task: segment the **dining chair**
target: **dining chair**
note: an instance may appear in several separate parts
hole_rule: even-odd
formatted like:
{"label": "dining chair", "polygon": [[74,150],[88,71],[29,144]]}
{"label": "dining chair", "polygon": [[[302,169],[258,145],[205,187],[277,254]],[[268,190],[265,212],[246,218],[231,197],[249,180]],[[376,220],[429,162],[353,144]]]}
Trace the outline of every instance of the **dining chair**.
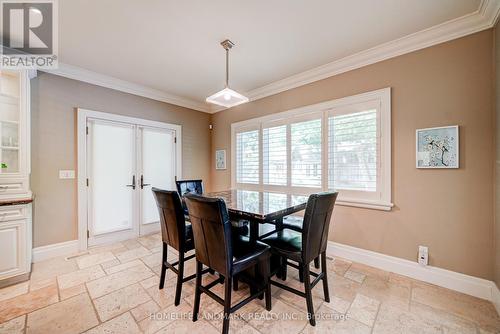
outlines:
{"label": "dining chair", "polygon": [[[159,289],[163,289],[166,276],[166,272],[167,268],[173,271],[177,276],[177,283],[174,304],[179,305],[183,283],[195,278],[194,274],[184,278],[184,263],[190,259],[194,258],[194,254],[187,256],[184,254],[194,249],[193,231],[190,225],[186,225],[184,213],[179,195],[176,191],[170,191],[153,188],[152,189],[159,212],[163,247],[162,251],[162,262]],[[168,245],[178,251],[178,260],[172,263],[168,262],[167,258],[168,252]]]}
{"label": "dining chair", "polygon": [[203,182],[200,178],[195,180],[182,180],[176,181],[176,186],[179,193],[181,197],[191,193],[202,195],[203,193]]}
{"label": "dining chair", "polygon": [[[202,195],[204,191],[203,182],[200,178],[197,180],[184,180],[176,181],[177,189],[181,197],[181,202],[185,211],[186,218],[189,222],[189,216],[187,207],[183,199],[185,195],[190,194],[195,194]],[[242,235],[247,235],[249,231],[248,222],[244,220],[239,220],[237,221],[232,221],[233,228],[233,232]]]}
{"label": "dining chair", "polygon": [[189,221],[189,217],[187,207],[184,200],[184,196],[187,194],[196,194],[203,195],[203,181],[200,179],[196,179],[194,180],[183,180],[175,181],[176,183],[177,190],[181,198],[181,203],[183,208],[186,221]]}
{"label": "dining chair", "polygon": [[[303,217],[290,215],[291,216],[288,216],[284,217],[282,227],[297,231],[298,232],[302,232],[303,228]],[[318,257],[314,259],[314,267],[317,269],[321,268],[320,267],[320,258]],[[285,279],[286,277],[286,270],[285,272]],[[300,282],[303,282],[302,278]]]}
{"label": "dining chair", "polygon": [[[193,322],[198,320],[201,293],[205,293],[224,307],[222,333],[226,334],[229,330],[229,315],[242,307],[254,299],[265,295],[266,309],[271,311],[271,290],[269,278],[269,263],[270,255],[269,246],[257,241],[250,242],[246,237],[232,233],[232,226],[224,200],[220,198],[210,198],[194,195],[187,195],[186,200],[193,230],[197,268],[196,273],[196,283],[193,313]],[[254,279],[248,281],[251,287],[249,296],[235,305],[231,306],[232,281],[234,276],[254,269]],[[203,264],[218,272],[222,276],[207,285],[202,285]],[[210,290],[214,285],[224,282],[224,298],[219,297]]]}
{"label": "dining chair", "polygon": [[[282,266],[289,265],[303,272],[304,288],[305,292],[300,291],[275,281],[270,280],[272,284],[293,293],[305,298],[309,317],[309,321],[312,326],[315,326],[314,311],[312,297],[312,290],[320,280],[322,281],[325,301],[330,302],[329,295],[326,262],[326,251],[329,227],[332,213],[338,192],[326,192],[310,195],[306,208],[301,232],[287,228],[278,231],[262,239],[261,242],[268,244],[271,248],[271,252],[278,255],[283,259]],[[321,272],[317,273],[310,271],[309,266],[311,261],[321,255]],[[316,278],[311,282],[311,275]],[[289,260],[298,263],[287,262]]]}

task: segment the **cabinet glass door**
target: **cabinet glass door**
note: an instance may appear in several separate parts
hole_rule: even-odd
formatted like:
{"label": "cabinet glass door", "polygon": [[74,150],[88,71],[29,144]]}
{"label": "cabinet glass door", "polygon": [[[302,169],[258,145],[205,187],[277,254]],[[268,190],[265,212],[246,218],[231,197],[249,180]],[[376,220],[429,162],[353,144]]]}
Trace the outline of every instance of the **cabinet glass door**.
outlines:
{"label": "cabinet glass door", "polygon": [[0,165],[0,173],[19,173],[19,132],[20,110],[20,76],[19,72],[2,70],[0,73]]}

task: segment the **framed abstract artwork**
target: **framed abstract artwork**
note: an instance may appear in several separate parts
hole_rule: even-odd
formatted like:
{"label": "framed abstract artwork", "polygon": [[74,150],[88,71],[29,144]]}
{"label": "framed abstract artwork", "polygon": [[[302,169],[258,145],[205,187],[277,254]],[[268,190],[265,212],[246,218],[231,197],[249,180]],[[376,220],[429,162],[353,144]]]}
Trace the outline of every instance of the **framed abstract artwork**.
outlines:
{"label": "framed abstract artwork", "polygon": [[216,150],[216,170],[225,170],[226,168],[226,150]]}
{"label": "framed abstract artwork", "polygon": [[416,130],[416,168],[459,168],[459,125],[452,126],[429,128]]}

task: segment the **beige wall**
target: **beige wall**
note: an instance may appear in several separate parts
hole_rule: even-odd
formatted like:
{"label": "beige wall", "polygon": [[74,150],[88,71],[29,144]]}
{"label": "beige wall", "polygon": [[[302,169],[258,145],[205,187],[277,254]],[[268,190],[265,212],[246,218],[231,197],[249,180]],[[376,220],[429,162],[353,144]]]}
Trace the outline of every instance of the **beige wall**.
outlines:
{"label": "beige wall", "polygon": [[52,75],[41,73],[32,83],[32,160],[31,187],[36,198],[34,203],[33,242],[35,247],[77,239],[77,193],[76,180],[59,180],[58,171],[62,169],[77,169],[76,130],[76,111],[77,107],[158,121],[180,124],[182,128],[183,177],[201,178],[208,183],[210,174],[209,164],[210,154],[209,114],[204,113],[84,83]]}
{"label": "beige wall", "polygon": [[[329,240],[415,261],[419,244],[429,246],[431,265],[488,279],[493,279],[493,241],[494,113],[492,89],[493,85],[493,32],[489,30],[480,33],[371,65],[221,112],[212,116],[212,158],[216,149],[226,149],[230,154],[230,127],[231,123],[333,99],[352,95],[385,87],[392,87],[392,179],[393,183],[392,194],[395,207],[391,212],[336,206]],[[460,170],[423,170],[415,168],[415,130],[421,128],[460,124]],[[230,188],[230,171],[216,171],[211,163],[213,190]]]}

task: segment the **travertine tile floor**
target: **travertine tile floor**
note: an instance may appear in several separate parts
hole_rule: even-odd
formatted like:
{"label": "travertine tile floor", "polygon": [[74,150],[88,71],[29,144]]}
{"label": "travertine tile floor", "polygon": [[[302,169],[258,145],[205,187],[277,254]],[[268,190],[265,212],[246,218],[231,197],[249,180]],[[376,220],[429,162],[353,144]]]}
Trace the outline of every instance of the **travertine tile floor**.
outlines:
{"label": "travertine tile floor", "polygon": [[[203,294],[200,310],[204,315],[195,324],[191,320],[194,286],[193,281],[184,284],[181,305],[176,307],[172,304],[175,287],[175,274],[168,272],[164,291],[158,289],[161,254],[161,236],[156,234],[107,246],[91,249],[88,253],[69,258],[57,258],[34,264],[31,281],[0,289],[0,333],[149,333],[220,333],[222,307]],[[486,301],[366,266],[336,258],[328,261],[331,303],[323,302],[321,282],[314,290],[314,304],[318,318],[316,327],[310,326],[305,317],[305,300],[273,286],[273,308],[271,312],[265,311],[263,301],[255,300],[238,311],[231,321],[231,333],[426,333],[500,333],[500,320],[492,304]],[[290,268],[287,284],[300,288],[295,269]],[[248,290],[243,284],[234,295],[233,303],[244,298]],[[194,272],[194,259],[187,264],[189,274]],[[223,290],[222,284],[213,288],[220,296]],[[176,257],[172,250],[168,257]]]}

